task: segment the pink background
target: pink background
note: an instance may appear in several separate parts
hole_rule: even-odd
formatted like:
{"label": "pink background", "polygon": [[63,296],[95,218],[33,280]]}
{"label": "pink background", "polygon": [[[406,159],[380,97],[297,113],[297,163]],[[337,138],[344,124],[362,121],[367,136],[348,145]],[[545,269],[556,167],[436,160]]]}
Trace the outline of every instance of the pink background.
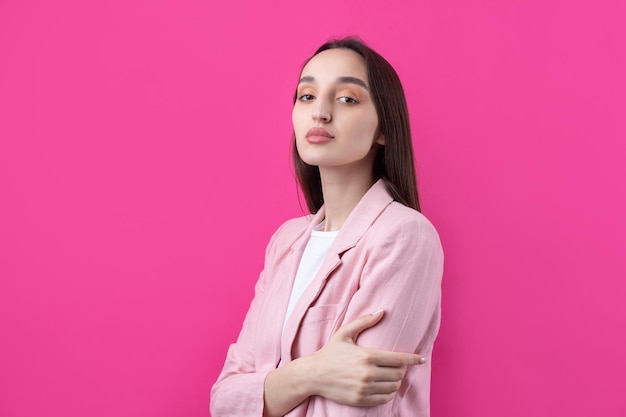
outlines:
{"label": "pink background", "polygon": [[433,359],[432,413],[434,417],[626,416],[625,376],[626,372],[626,202],[625,7],[623,1],[429,1],[213,2],[193,0],[54,1],[4,0],[0,2],[0,416],[207,416],[210,387],[222,366],[228,344],[234,340],[250,300],[268,238],[284,219],[302,214],[289,162],[291,97],[301,62],[331,35],[360,34],[394,64],[405,85],[411,114],[423,208],[440,232],[446,253],[442,328]]}

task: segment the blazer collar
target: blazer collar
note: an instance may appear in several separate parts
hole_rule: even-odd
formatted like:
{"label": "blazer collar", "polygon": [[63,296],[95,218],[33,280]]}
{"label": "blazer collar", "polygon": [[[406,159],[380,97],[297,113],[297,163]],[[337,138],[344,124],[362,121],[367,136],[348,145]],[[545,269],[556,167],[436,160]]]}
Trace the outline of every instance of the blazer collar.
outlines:
{"label": "blazer collar", "polygon": [[[354,247],[367,230],[384,210],[394,199],[387,190],[384,179],[379,179],[365,194],[347,218],[330,250],[340,255],[351,248]],[[303,252],[311,234],[312,229],[325,219],[325,208],[323,205],[312,218],[305,233],[292,245],[292,249],[297,252]]]}

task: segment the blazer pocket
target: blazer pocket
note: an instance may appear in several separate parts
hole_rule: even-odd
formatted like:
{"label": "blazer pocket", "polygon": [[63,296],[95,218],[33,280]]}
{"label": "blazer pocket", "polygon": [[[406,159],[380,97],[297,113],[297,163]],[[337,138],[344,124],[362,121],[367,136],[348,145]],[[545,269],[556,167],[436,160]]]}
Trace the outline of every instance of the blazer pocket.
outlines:
{"label": "blazer pocket", "polygon": [[301,323],[301,328],[306,324],[310,323],[314,323],[332,320],[336,318],[337,314],[338,305],[334,304],[335,305],[327,305],[313,306],[308,309]]}
{"label": "blazer pocket", "polygon": [[299,357],[314,353],[323,347],[332,335],[333,328],[337,317],[338,305],[322,305],[310,307],[307,311],[300,324],[297,336],[293,346],[292,354],[293,358]]}

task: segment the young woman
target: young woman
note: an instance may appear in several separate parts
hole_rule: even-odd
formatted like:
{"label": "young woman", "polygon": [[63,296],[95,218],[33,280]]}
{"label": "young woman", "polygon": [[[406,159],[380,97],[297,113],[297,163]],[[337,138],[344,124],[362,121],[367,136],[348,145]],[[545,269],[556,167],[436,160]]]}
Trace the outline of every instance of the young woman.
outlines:
{"label": "young woman", "polygon": [[358,40],[347,38],[323,44],[303,67],[298,84],[293,111],[294,141],[293,154],[297,177],[312,215],[286,221],[272,237],[267,248],[264,269],[256,285],[254,297],[237,342],[230,346],[223,371],[211,391],[212,416],[307,416],[311,417],[394,416],[416,417],[429,416],[430,358],[440,319],[440,286],[444,259],[438,235],[429,221],[419,211],[409,120],[403,90],[396,72],[384,58]]}

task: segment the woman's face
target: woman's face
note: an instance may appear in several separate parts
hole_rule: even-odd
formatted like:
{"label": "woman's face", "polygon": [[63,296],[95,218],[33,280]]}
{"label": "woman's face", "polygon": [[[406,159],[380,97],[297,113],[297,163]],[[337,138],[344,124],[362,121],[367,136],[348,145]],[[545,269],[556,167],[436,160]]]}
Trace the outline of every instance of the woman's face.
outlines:
{"label": "woman's face", "polygon": [[384,145],[384,139],[378,129],[378,117],[372,100],[365,62],[360,55],[350,49],[330,49],[317,54],[303,68],[297,90],[297,96],[292,115],[298,153],[305,163],[321,167],[358,166],[364,164],[372,165],[377,145]]}

